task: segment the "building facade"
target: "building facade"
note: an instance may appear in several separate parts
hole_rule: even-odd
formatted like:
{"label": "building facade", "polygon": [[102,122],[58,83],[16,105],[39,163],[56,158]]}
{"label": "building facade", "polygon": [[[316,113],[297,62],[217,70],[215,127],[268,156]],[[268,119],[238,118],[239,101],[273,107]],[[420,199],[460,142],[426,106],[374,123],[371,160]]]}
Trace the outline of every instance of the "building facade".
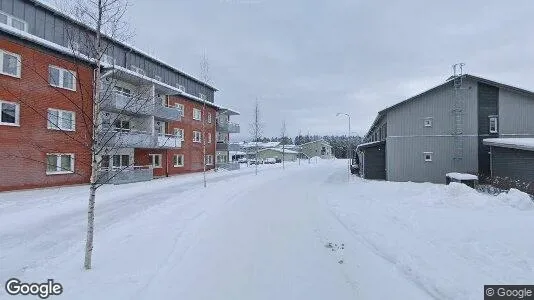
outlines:
{"label": "building facade", "polygon": [[333,158],[331,145],[327,142],[323,140],[318,140],[299,145],[301,152],[309,158],[316,157],[320,157],[325,159],[332,158]]}
{"label": "building facade", "polygon": [[364,143],[358,146],[358,151],[362,165],[361,171],[364,178],[403,181],[445,183],[445,174],[452,172],[477,174],[482,182],[491,176],[489,147],[483,144],[482,139],[498,137],[525,137],[534,136],[534,93],[518,88],[470,75],[461,75],[450,79],[440,85],[379,112],[369,131],[364,138]]}
{"label": "building facade", "polygon": [[[0,145],[0,166],[4,171],[0,176],[0,190],[4,190],[87,183],[91,173],[92,139],[98,140],[96,157],[99,166],[98,179],[103,182],[120,183],[147,180],[151,178],[198,171],[215,168],[217,141],[217,120],[221,112],[227,115],[238,113],[214,103],[215,88],[127,44],[105,37],[104,42],[106,51],[98,65],[92,49],[85,41],[94,37],[94,32],[88,27],[47,5],[35,0],[9,0],[0,2],[0,106],[1,112],[0,131],[3,141]],[[99,99],[93,99],[94,72],[97,67],[101,70],[102,77]],[[96,107],[98,115],[94,123],[93,112]],[[224,133],[227,137],[231,130]]]}

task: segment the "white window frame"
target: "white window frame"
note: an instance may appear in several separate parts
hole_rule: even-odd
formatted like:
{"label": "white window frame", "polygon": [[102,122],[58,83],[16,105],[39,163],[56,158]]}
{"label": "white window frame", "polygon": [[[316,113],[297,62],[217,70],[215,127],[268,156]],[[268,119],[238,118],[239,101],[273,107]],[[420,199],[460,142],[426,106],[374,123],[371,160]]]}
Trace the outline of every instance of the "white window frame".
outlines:
{"label": "white window frame", "polygon": [[24,20],[13,16],[2,11],[0,11],[0,14],[4,15],[7,17],[7,21],[6,25],[8,25],[18,30],[21,30],[13,26],[13,20],[16,20],[24,24],[24,28],[23,31],[28,32],[28,23]]}
{"label": "white window frame", "polygon": [[193,142],[196,143],[202,143],[202,132],[198,131],[193,131]]}
{"label": "white window frame", "polygon": [[[155,168],[161,168],[163,167],[162,158],[162,154],[149,154],[151,162],[152,167]],[[159,164],[157,167],[155,164],[155,159],[156,155],[159,159]]]}
{"label": "white window frame", "polygon": [[[16,78],[21,78],[21,55],[0,49],[0,74]],[[8,55],[15,56],[17,59],[17,73],[15,74],[6,73],[3,69],[4,55]]]}
{"label": "white window frame", "polygon": [[202,110],[197,108],[193,108],[193,120],[202,121]]}
{"label": "white window frame", "polygon": [[[58,124],[53,124],[49,119],[47,113],[47,128],[53,130],[74,131],[75,131],[76,125],[76,116],[75,112],[71,111],[50,108],[49,107],[48,112],[53,111],[57,112],[58,116]],[[64,119],[60,116],[64,113],[70,113],[72,116],[72,128],[68,128],[64,127],[62,122],[60,121]]]}
{"label": "white window frame", "polygon": [[[497,133],[499,132],[498,127],[498,116],[489,116],[489,133]],[[492,129],[492,122],[493,120],[495,124],[494,129]]]}
{"label": "white window frame", "polygon": [[[432,162],[433,160],[433,152],[423,152],[424,161],[427,162]],[[429,158],[427,160],[427,156],[428,154]]]}
{"label": "white window frame", "polygon": [[[173,165],[175,167],[184,167],[185,163],[185,158],[184,154],[175,154],[173,157]],[[178,161],[177,157],[181,157],[181,164],[176,164],[174,163],[176,160],[176,162]]]}
{"label": "white window frame", "polygon": [[[176,137],[180,137],[181,139],[179,140],[184,141],[185,141],[185,130],[181,128],[174,128],[173,132]],[[181,135],[178,135],[177,132],[181,132]]]}
{"label": "white window frame", "polygon": [[213,123],[212,122],[212,114],[210,113],[208,113],[207,118],[209,124]]}
{"label": "white window frame", "polygon": [[[19,103],[6,101],[0,100],[0,125],[9,126],[13,126],[20,127],[20,105]],[[15,105],[15,123],[2,122],[1,119],[1,114],[2,104],[4,103],[12,105]]]}
{"label": "white window frame", "polygon": [[[50,82],[48,83],[52,86],[72,91],[76,91],[77,80],[76,73],[76,72],[53,65],[49,65],[49,72],[48,76]],[[64,72],[69,72],[73,77],[73,88],[67,87],[64,86],[64,78],[63,73],[66,73]],[[57,84],[53,82],[50,79],[50,69],[57,69],[59,72],[59,81]]]}
{"label": "white window frame", "polygon": [[429,117],[427,118],[425,118],[424,121],[424,127],[432,127],[433,125],[433,118]]}
{"label": "white window frame", "polygon": [[[72,153],[46,153],[46,163],[47,161],[46,168],[46,175],[55,175],[66,174],[70,174],[74,173],[75,157],[76,156]],[[71,167],[70,165],[71,171],[61,170],[61,156],[67,156],[67,155],[71,157]],[[48,171],[48,156],[56,156],[56,171]]]}
{"label": "white window frame", "polygon": [[208,166],[213,165],[214,161],[213,160],[213,155],[206,155],[205,158],[205,162],[206,166]]}
{"label": "white window frame", "polygon": [[181,116],[184,117],[185,113],[185,107],[184,105],[179,103],[175,103],[175,107],[180,109],[181,111]]}
{"label": "white window frame", "polygon": [[208,144],[211,144],[212,140],[212,137],[211,132],[208,132],[207,138]]}

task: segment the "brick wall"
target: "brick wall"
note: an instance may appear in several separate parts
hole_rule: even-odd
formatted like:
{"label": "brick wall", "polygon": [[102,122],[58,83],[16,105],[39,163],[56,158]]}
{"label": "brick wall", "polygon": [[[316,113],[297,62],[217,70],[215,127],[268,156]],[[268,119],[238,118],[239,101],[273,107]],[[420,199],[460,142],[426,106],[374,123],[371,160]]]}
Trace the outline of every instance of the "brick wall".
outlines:
{"label": "brick wall", "polygon": [[[85,183],[89,181],[90,173],[90,154],[89,150],[92,114],[91,95],[92,70],[90,66],[80,63],[75,63],[66,57],[4,37],[0,37],[0,49],[20,55],[22,61],[21,78],[16,78],[0,74],[0,100],[18,103],[20,107],[20,126],[8,126],[0,125],[0,191],[5,190]],[[75,173],[63,175],[46,175],[46,153],[75,153]],[[75,131],[69,132],[47,129],[47,108],[61,109],[76,112]],[[76,91],[52,87],[48,82],[48,65],[52,65],[71,70],[76,71],[78,79]]]}

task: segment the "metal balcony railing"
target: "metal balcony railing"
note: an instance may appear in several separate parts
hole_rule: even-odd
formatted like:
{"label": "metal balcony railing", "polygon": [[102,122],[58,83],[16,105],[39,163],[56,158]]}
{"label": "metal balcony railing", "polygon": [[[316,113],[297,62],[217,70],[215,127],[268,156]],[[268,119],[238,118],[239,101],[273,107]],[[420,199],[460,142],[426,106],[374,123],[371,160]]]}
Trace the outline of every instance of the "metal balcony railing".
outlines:
{"label": "metal balcony railing", "polygon": [[219,132],[236,133],[240,133],[240,125],[236,123],[228,122],[222,122],[218,121],[217,124],[217,131]]}
{"label": "metal balcony railing", "polygon": [[158,99],[155,104],[154,115],[154,116],[160,119],[172,121],[180,121],[181,119],[182,114],[182,110],[177,107],[172,107],[164,105]]}
{"label": "metal balcony railing", "polygon": [[148,98],[133,97],[131,96],[115,92],[105,94],[103,96],[101,106],[102,109],[114,112],[121,113],[125,113],[139,115],[152,115],[154,112],[154,107],[152,99]]}
{"label": "metal balcony railing", "polygon": [[101,145],[108,147],[117,148],[162,148],[166,149],[181,148],[181,139],[174,135],[164,134],[159,134],[153,135],[152,133],[130,130],[119,130],[115,129],[107,130],[104,129],[99,136]]}
{"label": "metal balcony railing", "polygon": [[216,151],[228,151],[228,146],[229,146],[227,142],[222,142],[218,141],[216,145]]}
{"label": "metal balcony railing", "polygon": [[104,184],[118,184],[131,183],[136,182],[149,181],[153,179],[153,170],[152,166],[129,166],[122,168],[108,168],[102,169],[98,171],[98,182]]}

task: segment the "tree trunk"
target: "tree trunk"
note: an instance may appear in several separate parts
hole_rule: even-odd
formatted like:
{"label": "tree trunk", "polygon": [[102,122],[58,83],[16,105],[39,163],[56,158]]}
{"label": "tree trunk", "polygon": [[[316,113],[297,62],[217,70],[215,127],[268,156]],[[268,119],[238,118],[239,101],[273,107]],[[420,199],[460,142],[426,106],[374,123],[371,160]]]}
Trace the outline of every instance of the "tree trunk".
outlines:
{"label": "tree trunk", "polygon": [[85,257],[84,266],[86,270],[91,269],[92,254],[93,246],[94,222],[95,194],[96,196],[96,184],[91,182],[89,200],[88,209],[87,235],[85,253]]}

